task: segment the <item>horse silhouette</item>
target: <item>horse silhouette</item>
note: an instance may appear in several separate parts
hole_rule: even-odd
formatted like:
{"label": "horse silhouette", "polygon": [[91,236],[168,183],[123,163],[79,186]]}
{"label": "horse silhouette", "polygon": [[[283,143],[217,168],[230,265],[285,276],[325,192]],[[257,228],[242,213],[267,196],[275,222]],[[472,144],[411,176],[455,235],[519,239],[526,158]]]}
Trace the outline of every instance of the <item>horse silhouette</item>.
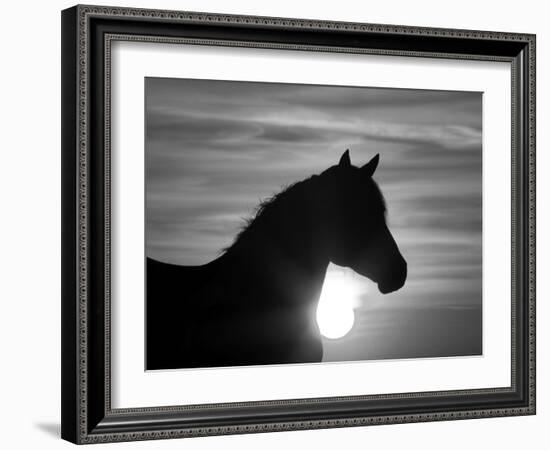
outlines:
{"label": "horse silhouette", "polygon": [[386,206],[379,187],[372,178],[379,161],[379,154],[361,168],[353,166],[347,149],[338,163],[321,173],[294,184],[260,205],[254,217],[219,258],[201,266],[183,266],[165,263],[147,257],[146,264],[146,369],[215,367],[291,363],[321,362],[323,354],[322,340],[316,320],[316,310],[329,262],[347,267],[377,283],[380,292],[388,293],[403,287],[407,274],[407,265],[386,225]]}

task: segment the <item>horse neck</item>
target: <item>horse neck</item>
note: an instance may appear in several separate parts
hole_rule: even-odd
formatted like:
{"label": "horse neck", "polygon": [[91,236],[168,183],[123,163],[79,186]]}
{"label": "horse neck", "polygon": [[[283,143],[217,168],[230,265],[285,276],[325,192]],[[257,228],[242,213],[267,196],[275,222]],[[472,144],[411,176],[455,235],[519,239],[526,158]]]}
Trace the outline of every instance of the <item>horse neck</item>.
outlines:
{"label": "horse neck", "polygon": [[307,200],[308,192],[304,185],[292,198],[287,198],[284,203],[269,205],[270,210],[264,212],[260,221],[249,228],[229,250],[228,253],[246,256],[250,263],[259,265],[274,264],[284,267],[285,271],[294,270],[311,276],[315,278],[321,277],[322,282],[329,262],[324,250],[320,234],[313,202]]}

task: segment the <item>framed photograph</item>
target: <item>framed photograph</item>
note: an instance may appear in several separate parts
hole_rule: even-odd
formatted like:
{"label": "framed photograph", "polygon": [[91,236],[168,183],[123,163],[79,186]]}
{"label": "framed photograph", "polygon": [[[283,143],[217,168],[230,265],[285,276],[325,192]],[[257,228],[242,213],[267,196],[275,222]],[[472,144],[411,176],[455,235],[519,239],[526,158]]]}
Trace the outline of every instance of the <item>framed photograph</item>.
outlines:
{"label": "framed photograph", "polygon": [[91,6],[76,6],[62,11],[62,437],[76,444],[535,414],[535,35]]}

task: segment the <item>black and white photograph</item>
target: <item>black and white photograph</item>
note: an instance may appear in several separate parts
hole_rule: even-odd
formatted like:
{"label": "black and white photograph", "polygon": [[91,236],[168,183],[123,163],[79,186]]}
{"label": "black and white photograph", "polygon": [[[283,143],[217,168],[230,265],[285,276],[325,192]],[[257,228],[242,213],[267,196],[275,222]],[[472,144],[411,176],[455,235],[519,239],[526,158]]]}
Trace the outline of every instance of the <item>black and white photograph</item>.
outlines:
{"label": "black and white photograph", "polygon": [[475,92],[147,77],[145,81],[145,201],[146,370],[366,361],[419,358],[476,357],[483,355],[482,240],[482,92]]}

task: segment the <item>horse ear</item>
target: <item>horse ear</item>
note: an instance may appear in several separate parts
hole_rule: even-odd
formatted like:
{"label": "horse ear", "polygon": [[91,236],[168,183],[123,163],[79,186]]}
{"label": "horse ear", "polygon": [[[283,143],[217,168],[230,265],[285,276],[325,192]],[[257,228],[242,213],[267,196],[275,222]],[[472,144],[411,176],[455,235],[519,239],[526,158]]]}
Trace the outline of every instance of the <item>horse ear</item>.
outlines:
{"label": "horse ear", "polygon": [[339,162],[339,166],[342,167],[347,167],[351,166],[351,162],[349,153],[349,149],[346,149],[346,150],[341,157]]}
{"label": "horse ear", "polygon": [[378,154],[372,158],[369,162],[362,167],[361,168],[361,173],[369,177],[372,177],[378,165],[379,161],[379,154]]}

